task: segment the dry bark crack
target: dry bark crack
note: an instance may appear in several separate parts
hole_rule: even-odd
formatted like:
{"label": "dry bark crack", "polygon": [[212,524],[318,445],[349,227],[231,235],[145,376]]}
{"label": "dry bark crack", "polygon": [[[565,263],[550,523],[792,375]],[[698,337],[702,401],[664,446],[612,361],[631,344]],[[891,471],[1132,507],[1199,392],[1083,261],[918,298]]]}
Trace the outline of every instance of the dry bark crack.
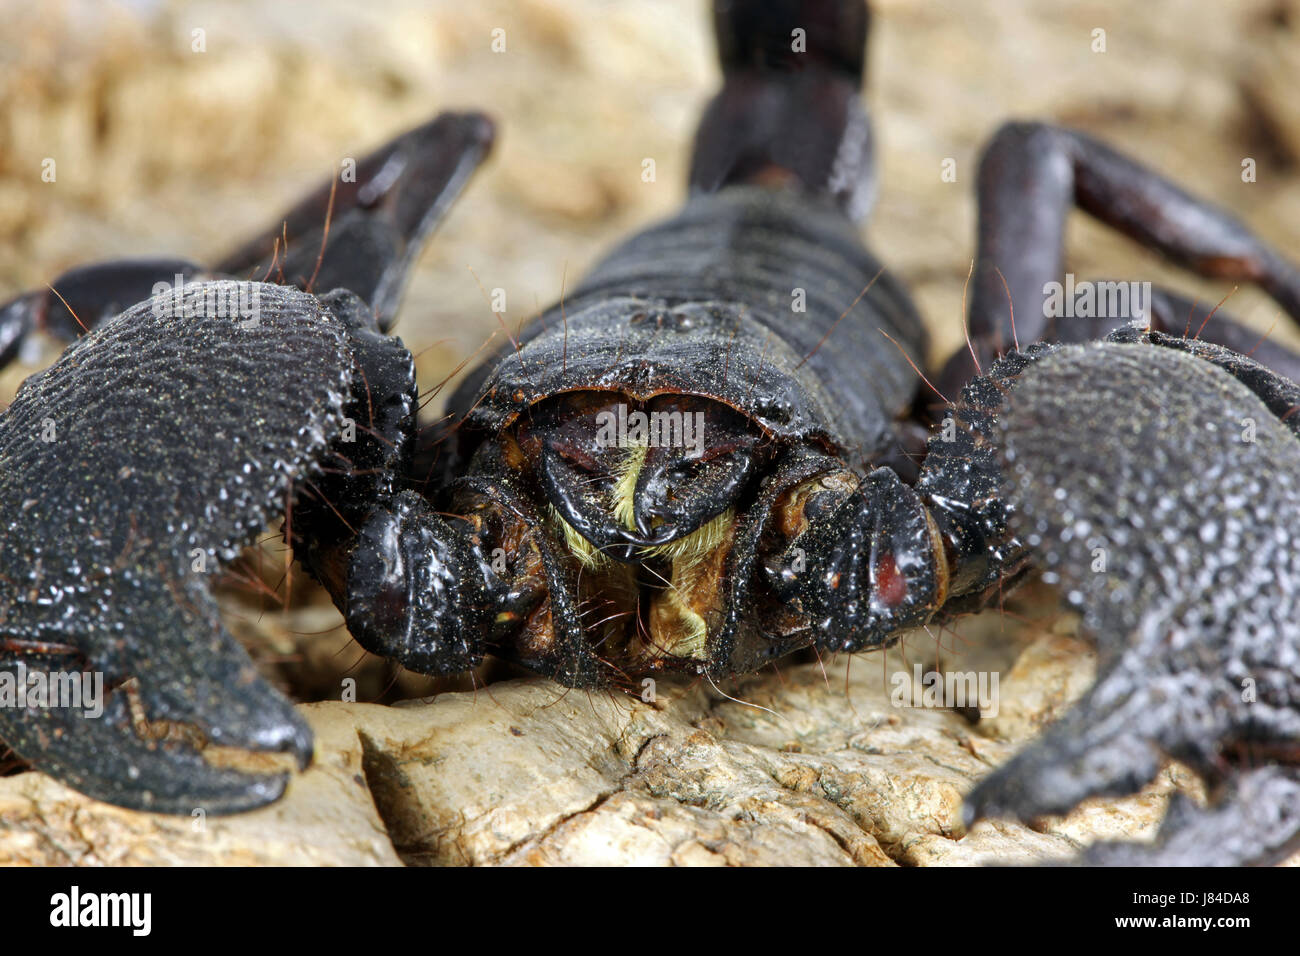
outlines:
{"label": "dry bark crack", "polygon": [[302,706],[319,740],[314,766],[293,781],[282,803],[244,816],[203,820],[135,814],[85,799],[35,772],[0,779],[0,862],[62,863],[619,864],[684,865],[920,865],[1061,860],[1096,839],[1143,839],[1153,834],[1170,791],[1198,793],[1199,781],[1177,766],[1168,767],[1149,790],[1131,799],[1085,804],[1068,817],[1019,824],[983,823],[964,835],[960,823],[961,798],[971,785],[1036,733],[1042,714],[1067,706],[1066,689],[1087,685],[1086,674],[1060,680],[1062,667],[1090,668],[1088,655],[1061,656],[1058,638],[1048,635],[1031,644],[1002,675],[1000,715],[973,726],[951,711],[895,707],[879,670],[833,663],[827,678],[816,663],[752,677],[724,689],[772,712],[720,697],[707,687],[661,683],[657,704],[607,694],[571,695],[544,679],[495,683],[491,695],[456,692],[394,706],[329,703]]}

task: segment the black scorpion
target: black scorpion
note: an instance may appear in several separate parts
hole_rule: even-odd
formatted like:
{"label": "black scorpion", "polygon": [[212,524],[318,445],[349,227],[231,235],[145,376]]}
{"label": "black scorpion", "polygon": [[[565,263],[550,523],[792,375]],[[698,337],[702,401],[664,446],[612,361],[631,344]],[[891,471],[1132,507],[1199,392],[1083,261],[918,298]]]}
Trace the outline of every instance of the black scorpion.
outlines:
{"label": "black scorpion", "polygon": [[[970,341],[935,377],[947,404],[927,440],[916,374],[927,348],[923,324],[905,290],[858,239],[875,187],[870,125],[859,98],[869,13],[861,1],[716,2],[714,16],[725,82],[699,124],[686,207],[615,249],[578,288],[479,366],[449,399],[449,426],[417,428],[413,358],[389,331],[412,255],[491,145],[485,117],[447,114],[383,147],[360,165],[356,182],[322,187],[263,236],[211,268],[170,260],[87,266],[0,309],[0,350],[8,361],[33,327],[69,337],[93,323],[53,366],[28,380],[0,422],[0,666],[103,671],[114,690],[100,721],[56,709],[0,710],[0,736],[29,760],[88,794],[127,806],[182,813],[240,811],[278,798],[286,775],[248,773],[204,759],[212,745],[311,757],[310,730],[225,631],[199,564],[225,564],[286,509],[294,553],[332,595],[359,644],[420,673],[455,673],[495,654],[573,687],[632,686],[646,674],[740,675],[804,647],[851,652],[894,644],[907,629],[982,608],[1039,564],[1079,611],[1102,656],[1098,682],[1067,716],[970,794],[967,819],[1063,812],[1091,794],[1135,792],[1169,755],[1188,762],[1213,785],[1209,809],[1175,801],[1155,847],[1094,846],[1094,862],[1271,862],[1295,847],[1300,828],[1300,553],[1288,539],[1300,511],[1300,358],[1268,341],[1246,358],[1251,335],[1221,312],[1192,339],[1182,333],[1191,304],[1167,290],[1103,319],[1055,320],[1044,297],[1061,274],[1064,220],[1075,205],[1199,274],[1255,281],[1300,320],[1300,273],[1234,219],[1083,134],[1042,124],[1008,123],[990,141],[980,166],[978,248],[967,319]],[[277,270],[300,287],[233,280]]]}

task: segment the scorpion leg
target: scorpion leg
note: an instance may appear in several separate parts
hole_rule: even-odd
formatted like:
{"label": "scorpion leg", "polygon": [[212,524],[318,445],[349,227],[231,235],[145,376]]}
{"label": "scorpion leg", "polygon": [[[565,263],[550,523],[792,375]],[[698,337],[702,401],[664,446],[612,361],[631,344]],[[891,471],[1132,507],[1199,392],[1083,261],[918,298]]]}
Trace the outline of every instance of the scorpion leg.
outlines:
{"label": "scorpion leg", "polygon": [[1189,336],[1188,340],[1213,343],[1250,357],[1266,368],[1293,381],[1300,382],[1300,354],[1281,344],[1265,337],[1218,309],[1197,335],[1198,328],[1205,320],[1199,318],[1193,321],[1188,332],[1188,317],[1194,314],[1196,303],[1174,292],[1158,287],[1153,287],[1147,326],[1150,330],[1180,337]]}
{"label": "scorpion leg", "polygon": [[1000,417],[1005,496],[1016,503],[1015,528],[1039,553],[1099,645],[1098,681],[1074,708],[1017,756],[983,781],[968,798],[968,819],[1004,815],[1025,818],[1066,811],[1090,795],[1132,793],[1152,778],[1166,755],[1186,762],[1207,778],[1222,802],[1203,811],[1179,807],[1167,820],[1150,859],[1179,859],[1192,839],[1214,848],[1220,862],[1263,862],[1295,842],[1300,829],[1293,807],[1300,753],[1300,555],[1289,539],[1300,518],[1300,425],[1278,414],[1300,396],[1297,386],[1218,346],[1151,334],[1156,347],[1122,342],[1127,329],[1110,342],[1057,348],[1021,375]]}
{"label": "scorpion leg", "polygon": [[0,369],[12,362],[30,334],[39,328],[60,342],[68,342],[128,307],[154,296],[160,283],[175,284],[179,275],[186,282],[200,280],[202,270],[198,265],[182,259],[143,259],[104,262],[76,268],[61,275],[49,288],[26,293],[0,306]]}
{"label": "scorpion leg", "polygon": [[[1194,301],[1163,287],[1152,285],[1149,296],[1128,296],[1118,301],[1119,310],[1105,316],[1076,317],[1056,328],[1052,341],[1056,343],[1082,343],[1102,340],[1124,326],[1134,326],[1169,337],[1176,337],[1191,344],[1206,343],[1227,348],[1241,356],[1251,358],[1266,368],[1293,381],[1300,381],[1300,354],[1244,325],[1220,308],[1210,315]],[[1119,288],[1120,283],[1099,282],[1097,287]]]}
{"label": "scorpion leg", "polygon": [[[327,182],[281,217],[262,235],[246,243],[209,270],[182,259],[115,260],[79,267],[57,278],[51,288],[30,292],[0,306],[0,368],[13,361],[27,336],[38,328],[58,340],[70,341],[126,308],[159,293],[161,283],[170,288],[224,275],[255,280],[283,277],[288,283],[324,291],[346,287],[371,305],[383,331],[392,325],[412,260],[490,148],[494,131],[489,118],[477,113],[448,113],[403,134],[343,170],[330,208],[331,182]],[[330,215],[328,243],[324,240],[327,211]]]}
{"label": "scorpion leg", "polygon": [[[370,305],[383,332],[388,330],[396,315],[410,265],[433,229],[446,213],[493,144],[494,128],[488,117],[479,113],[446,113],[399,136],[353,164],[345,160],[337,183],[329,180],[274,223],[266,232],[245,244],[217,264],[216,272],[260,279],[272,269],[278,240],[288,234],[288,248],[280,248],[276,269],[289,283],[322,291],[345,287]],[[333,190],[333,208],[325,241],[325,228]]]}
{"label": "scorpion leg", "polygon": [[[1076,206],[1193,272],[1209,277],[1255,281],[1295,319],[1300,322],[1300,271],[1225,210],[1185,192],[1158,174],[1078,131],[1037,123],[1009,123],[996,132],[981,158],[977,187],[979,204],[978,247],[968,315],[970,335],[981,366],[987,368],[993,355],[1018,341],[1022,344],[1070,337],[1054,327],[1047,301],[1047,284],[1062,281],[1064,229],[1071,206]],[[977,372],[969,351],[960,350],[949,362],[940,379],[940,389],[951,395]],[[1226,326],[1217,316],[1202,335],[1214,340]],[[1008,292],[1015,309],[1015,330],[1011,328]]]}

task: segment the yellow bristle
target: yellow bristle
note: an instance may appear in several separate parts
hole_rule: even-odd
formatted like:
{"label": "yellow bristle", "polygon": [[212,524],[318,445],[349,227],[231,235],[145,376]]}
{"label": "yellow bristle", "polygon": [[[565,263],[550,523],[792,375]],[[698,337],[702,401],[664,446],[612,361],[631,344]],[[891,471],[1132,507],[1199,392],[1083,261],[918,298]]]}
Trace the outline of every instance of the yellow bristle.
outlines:
{"label": "yellow bristle", "polygon": [[629,530],[635,530],[635,492],[638,479],[647,454],[647,445],[638,444],[630,447],[617,476],[612,490],[613,500],[612,515]]}

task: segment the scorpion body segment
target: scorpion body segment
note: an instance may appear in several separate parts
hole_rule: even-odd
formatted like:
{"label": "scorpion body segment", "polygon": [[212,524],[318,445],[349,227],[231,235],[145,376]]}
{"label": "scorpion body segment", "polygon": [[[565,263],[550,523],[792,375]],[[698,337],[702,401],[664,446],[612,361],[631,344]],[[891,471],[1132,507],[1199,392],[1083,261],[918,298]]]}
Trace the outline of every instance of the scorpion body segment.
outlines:
{"label": "scorpion body segment", "polygon": [[[603,680],[635,675],[637,666],[711,670],[716,678],[748,669],[776,649],[791,646],[784,633],[748,626],[746,638],[722,633],[718,592],[728,554],[757,512],[752,503],[771,467],[788,459],[822,459],[823,475],[803,478],[843,493],[857,484],[852,472],[892,453],[898,441],[894,428],[910,402],[912,372],[904,358],[878,332],[884,326],[920,361],[926,337],[907,296],[865,251],[839,207],[751,185],[694,198],[680,217],[642,233],[599,265],[573,296],[539,319],[522,339],[453,394],[448,407],[460,416],[457,456],[475,467],[512,469],[523,483],[542,487],[546,501],[536,505],[577,549],[565,547],[589,580],[579,601],[594,602],[592,616],[621,615],[626,634],[599,636],[609,667]],[[713,535],[707,575],[690,536]],[[644,415],[646,435],[626,435],[629,416]],[[644,564],[641,582],[606,580]],[[807,289],[807,311],[791,313],[791,296]],[[610,660],[615,645],[631,644],[630,657]],[[861,297],[858,310],[846,317],[843,303]],[[838,338],[835,348],[817,348],[832,331]],[[654,647],[685,649],[688,653],[653,654]],[[709,650],[729,646],[730,661]],[[631,603],[608,600],[622,589]],[[601,435],[602,422],[624,428]]]}
{"label": "scorpion body segment", "polygon": [[[571,684],[627,684],[643,675],[672,670],[725,678],[809,644],[850,651],[887,643],[906,626],[927,622],[948,595],[949,572],[983,558],[987,538],[944,534],[923,499],[883,463],[906,460],[900,442],[926,348],[925,328],[904,289],[863,246],[854,226],[873,175],[868,127],[857,96],[862,59],[833,55],[847,43],[827,23],[856,22],[848,6],[817,5],[811,28],[819,52],[792,74],[771,58],[772,32],[751,33],[750,5],[719,13],[728,64],[723,88],[704,115],[693,164],[695,193],[678,216],[640,232],[602,260],[580,286],[469,376],[449,401],[456,438],[446,459],[450,512],[474,516],[467,541],[458,544],[442,534],[465,535],[417,504],[390,528],[387,567],[404,569],[383,590],[417,595],[410,614],[431,621],[437,616],[417,578],[431,571],[409,561],[400,529],[458,562],[484,598],[454,617],[490,650]],[[409,660],[408,633],[426,634],[425,664],[459,641],[453,634],[400,622],[396,649],[359,618],[352,632],[373,651]],[[767,125],[773,103],[817,121],[818,137],[792,151],[787,125]],[[786,29],[814,9],[787,4],[778,20]],[[440,671],[468,659],[458,648]],[[759,46],[739,56],[741,39]]]}

